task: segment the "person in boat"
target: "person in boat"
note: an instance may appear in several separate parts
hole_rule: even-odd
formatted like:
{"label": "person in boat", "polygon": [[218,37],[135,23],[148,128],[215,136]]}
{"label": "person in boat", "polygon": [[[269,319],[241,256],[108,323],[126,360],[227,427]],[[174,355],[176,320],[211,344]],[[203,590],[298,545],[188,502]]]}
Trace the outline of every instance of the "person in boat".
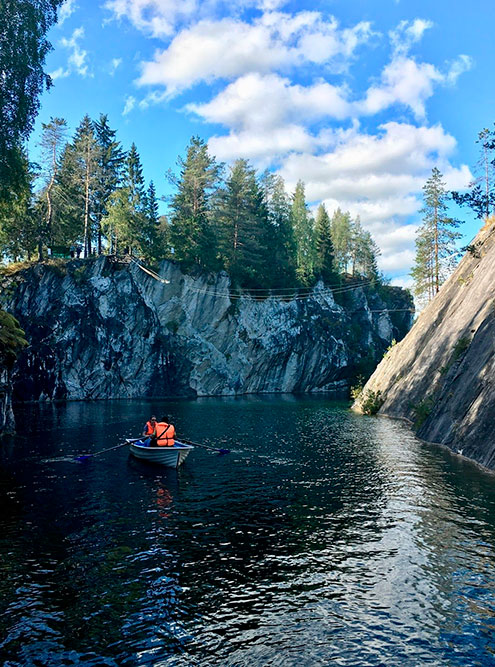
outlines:
{"label": "person in boat", "polygon": [[150,446],[174,446],[175,429],[173,425],[169,423],[168,417],[164,417],[161,421],[156,423],[154,431],[151,437]]}
{"label": "person in boat", "polygon": [[157,421],[156,416],[151,416],[150,420],[146,422],[142,434],[143,438],[147,438],[151,436],[155,430],[156,425]]}

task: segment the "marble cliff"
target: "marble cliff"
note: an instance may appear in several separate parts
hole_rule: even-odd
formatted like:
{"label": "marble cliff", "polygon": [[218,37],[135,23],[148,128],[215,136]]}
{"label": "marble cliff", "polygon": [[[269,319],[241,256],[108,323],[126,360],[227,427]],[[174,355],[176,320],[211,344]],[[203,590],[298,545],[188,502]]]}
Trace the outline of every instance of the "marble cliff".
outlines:
{"label": "marble cliff", "polygon": [[276,392],[311,392],[344,389],[361,369],[374,368],[393,339],[400,340],[412,325],[411,297],[400,288],[382,287],[376,290],[357,288],[336,296],[318,284],[309,298],[257,299],[247,295],[234,299],[227,274],[187,276],[172,262],[163,262],[158,270],[166,284],[143,272],[135,263],[118,263],[107,257],[88,260],[75,260],[58,266],[36,265],[0,278],[0,304],[16,317],[25,331],[29,346],[19,354],[12,376],[14,400],[95,399],[164,396],[197,396]]}

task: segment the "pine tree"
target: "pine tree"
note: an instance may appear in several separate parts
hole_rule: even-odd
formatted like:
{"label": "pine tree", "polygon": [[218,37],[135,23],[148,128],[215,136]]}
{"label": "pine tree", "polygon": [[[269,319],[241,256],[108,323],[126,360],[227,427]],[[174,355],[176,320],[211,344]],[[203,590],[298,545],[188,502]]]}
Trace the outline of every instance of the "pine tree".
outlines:
{"label": "pine tree", "polygon": [[141,160],[135,144],[133,142],[131,148],[124,160],[123,185],[128,188],[131,197],[136,210],[142,210],[145,200],[145,184]]}
{"label": "pine tree", "polygon": [[53,190],[54,209],[57,213],[56,224],[54,231],[54,241],[61,245],[80,245],[81,249],[84,241],[84,213],[85,209],[84,192],[84,174],[76,150],[72,144],[66,144],[62,152]]}
{"label": "pine tree", "polygon": [[73,146],[78,168],[80,184],[83,192],[82,196],[84,205],[84,257],[89,257],[92,253],[92,244],[95,220],[94,201],[94,194],[98,178],[98,172],[99,150],[95,134],[94,125],[89,116],[86,114],[76,131]]}
{"label": "pine tree", "polygon": [[350,256],[352,276],[361,276],[367,278],[368,280],[375,281],[380,279],[377,264],[377,258],[380,254],[380,250],[369,232],[363,229],[359,216],[353,222],[351,219],[351,227]]}
{"label": "pine tree", "polygon": [[305,187],[303,181],[298,181],[292,199],[291,216],[291,220],[296,246],[296,273],[299,280],[304,284],[309,284],[313,278],[315,257],[314,250],[314,235],[313,220],[308,209],[305,198]]}
{"label": "pine tree", "polygon": [[218,189],[222,167],[208,153],[207,144],[198,137],[192,137],[185,158],[179,157],[180,175],[177,179],[170,175],[171,179],[178,189],[171,202],[170,233],[170,242],[176,259],[188,266],[196,264],[208,270],[216,268],[217,244],[214,231],[210,219],[210,201],[213,194]]}
{"label": "pine tree", "polygon": [[107,114],[101,114],[99,120],[94,125],[96,140],[98,145],[97,170],[93,195],[96,228],[97,234],[97,248],[98,254],[102,254],[102,233],[101,222],[103,217],[107,214],[110,197],[119,185],[125,156],[119,141],[115,141],[116,131],[110,128]]}
{"label": "pine tree", "polygon": [[141,233],[140,244],[143,256],[150,261],[156,261],[164,258],[166,254],[167,240],[167,236],[165,232],[167,229],[167,224],[163,225],[159,215],[159,207],[154,184],[151,180],[145,198],[144,211],[144,225]]}
{"label": "pine tree", "polygon": [[494,157],[495,145],[495,131],[485,128],[478,135],[477,143],[481,145],[480,157],[476,166],[477,177],[470,185],[470,190],[464,193],[452,192],[453,199],[458,205],[462,206],[466,205],[472,209],[475,213],[477,218],[486,220],[495,210],[495,161]]}
{"label": "pine tree", "polygon": [[447,216],[449,194],[446,191],[441,172],[437,168],[433,168],[432,174],[423,187],[424,206],[421,211],[423,215],[423,224],[419,227],[416,245],[416,263],[411,273],[415,281],[415,293],[419,298],[428,300],[439,291],[454,263],[455,249],[455,241],[462,235],[454,230],[460,225],[458,221]]}
{"label": "pine tree", "polygon": [[[102,229],[108,236],[111,254],[121,252],[148,256],[148,246],[151,236],[147,216],[148,201],[143,174],[141,160],[135,144],[133,143],[125,158],[121,178],[122,186],[115,189],[106,202],[107,213],[101,220]],[[155,194],[151,207],[157,206]],[[151,190],[154,194],[154,185]]]}
{"label": "pine tree", "polygon": [[271,236],[270,249],[271,247],[272,283],[274,287],[294,286],[296,278],[296,245],[291,220],[291,203],[290,198],[285,189],[285,184],[282,177],[265,171],[261,178],[261,186],[270,224]]}
{"label": "pine tree", "polygon": [[315,237],[316,249],[315,274],[328,284],[335,284],[338,279],[334,269],[334,251],[331,236],[331,226],[329,217],[324,204],[320,204],[317,211],[315,223]]}
{"label": "pine tree", "polygon": [[61,118],[52,118],[48,124],[42,123],[42,134],[40,143],[43,174],[45,183],[42,194],[42,198],[44,205],[44,223],[38,244],[38,258],[40,262],[43,258],[43,245],[44,243],[50,247],[53,245],[53,227],[55,212],[55,208],[54,204],[56,200],[53,192],[56,186],[56,181],[60,165],[60,158],[66,142],[67,124],[65,120]]}
{"label": "pine tree", "polygon": [[348,272],[349,265],[351,261],[352,239],[352,223],[350,215],[348,212],[343,213],[339,207],[333,214],[331,222],[331,235],[334,249],[335,263],[335,268],[338,274],[344,274]]}
{"label": "pine tree", "polygon": [[216,216],[220,252],[226,268],[234,282],[242,286],[250,287],[271,284],[273,278],[269,260],[270,251],[271,231],[263,191],[257,180],[255,171],[246,160],[239,159],[232,166],[224,188],[220,193],[217,201]]}
{"label": "pine tree", "polygon": [[116,254],[124,252],[133,255],[133,249],[139,249],[138,237],[139,229],[143,222],[142,215],[136,209],[128,185],[117,189],[111,194],[107,203],[107,214],[101,220],[102,231],[106,234],[110,242],[110,254]]}

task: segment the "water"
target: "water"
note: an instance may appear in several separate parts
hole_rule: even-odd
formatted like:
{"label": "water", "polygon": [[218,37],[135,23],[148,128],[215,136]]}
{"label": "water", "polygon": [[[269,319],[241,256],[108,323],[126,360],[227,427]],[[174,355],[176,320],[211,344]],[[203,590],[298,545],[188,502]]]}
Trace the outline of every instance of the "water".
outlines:
{"label": "water", "polygon": [[[127,665],[284,665],[495,665],[495,477],[442,449],[420,443],[400,423],[354,415],[343,405],[321,398],[257,397],[173,402],[128,401],[27,406],[16,411],[23,436],[5,442],[0,461],[0,651],[5,665]],[[131,458],[124,447],[78,464],[71,459],[79,453],[98,451],[139,433],[148,415],[170,413],[180,435],[233,451],[224,457],[197,448],[179,471],[157,468]]]}

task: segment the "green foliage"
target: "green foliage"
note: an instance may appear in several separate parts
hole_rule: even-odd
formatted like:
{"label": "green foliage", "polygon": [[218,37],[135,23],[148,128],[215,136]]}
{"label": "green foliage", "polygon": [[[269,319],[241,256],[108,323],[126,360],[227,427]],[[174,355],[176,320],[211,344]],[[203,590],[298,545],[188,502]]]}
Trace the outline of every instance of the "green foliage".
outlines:
{"label": "green foliage", "polygon": [[387,348],[383,356],[383,358],[389,357],[388,356],[389,354],[392,349],[397,343],[396,339],[394,337],[391,342],[389,346]]}
{"label": "green foliage", "polygon": [[334,269],[334,251],[331,233],[331,225],[329,216],[324,205],[321,203],[317,211],[314,231],[316,247],[315,270],[315,274],[322,279],[325,283],[335,285],[338,281],[338,277]]}
{"label": "green foliage", "polygon": [[416,404],[412,406],[413,410],[414,420],[414,427],[416,430],[420,429],[427,419],[431,413],[433,409],[435,402],[432,397],[427,397]]}
{"label": "green foliage", "polygon": [[314,223],[313,219],[309,212],[305,198],[305,188],[304,183],[300,180],[297,184],[292,198],[291,217],[291,222],[296,243],[296,274],[298,278],[303,285],[309,285],[313,282],[315,262]]}
{"label": "green foliage", "polygon": [[495,130],[484,128],[478,135],[476,143],[480,144],[480,157],[475,167],[476,179],[472,182],[470,191],[461,193],[457,192],[452,193],[453,198],[456,203],[461,206],[467,206],[475,213],[477,218],[482,219],[488,219],[495,211]]}
{"label": "green foliage", "polygon": [[275,287],[293,286],[296,281],[296,242],[291,217],[291,203],[290,198],[286,192],[284,182],[282,178],[265,171],[261,178],[261,186],[268,215],[271,239],[271,256],[270,260],[271,270],[271,277],[270,286]]}
{"label": "green foliage", "polygon": [[20,327],[18,321],[12,315],[1,309],[0,310],[0,363],[5,364],[8,368],[12,365],[16,358],[19,351],[28,344],[24,336],[24,332]]}
{"label": "green foliage", "polygon": [[370,390],[366,390],[362,396],[360,403],[361,409],[364,414],[369,415],[373,415],[377,413],[383,405],[384,401],[381,391],[374,392]]}
{"label": "green foliage", "polygon": [[98,255],[102,253],[102,232],[101,221],[108,213],[108,205],[111,196],[120,184],[125,156],[120,144],[116,139],[116,131],[110,128],[107,115],[101,114],[99,120],[94,123],[94,127],[98,149],[95,168],[96,172],[93,197],[95,221],[97,235]]}
{"label": "green foliage", "polygon": [[47,32],[56,21],[56,9],[62,4],[62,0],[9,0],[0,4],[0,76],[1,80],[0,113],[2,128],[0,135],[0,200],[9,199],[17,193],[19,186],[23,181],[23,157],[21,148],[23,141],[27,139],[32,128],[39,108],[39,97],[43,90],[51,86],[51,78],[43,71],[46,55],[51,49],[51,44],[46,38]]}
{"label": "green foliage", "polygon": [[247,287],[254,287],[261,284],[270,285],[271,275],[269,260],[271,249],[271,232],[267,209],[262,190],[257,180],[255,171],[246,160],[236,160],[232,167],[223,189],[219,192],[215,214],[216,214],[217,235],[220,253],[224,265],[235,283]]}
{"label": "green foliage", "polygon": [[30,165],[24,156],[22,165],[23,173],[23,181],[18,183],[18,189],[15,197],[0,199],[0,247],[3,254],[16,262],[26,258],[31,259],[35,252],[38,245],[40,233],[40,221],[38,213],[33,203],[32,186],[35,176]]}
{"label": "green foliage", "polygon": [[458,360],[465,352],[468,348],[471,342],[471,338],[464,336],[459,339],[455,344],[452,356],[453,361]]}
{"label": "green foliage", "polygon": [[188,147],[185,160],[179,156],[178,163],[181,170],[179,178],[169,175],[178,189],[172,200],[170,206],[171,212],[169,234],[169,241],[174,251],[174,257],[186,266],[198,265],[208,270],[218,268],[216,261],[217,242],[210,218],[210,203],[212,195],[217,190],[221,168],[209,154],[206,143],[198,137],[193,137]]}
{"label": "green foliage", "polygon": [[355,384],[351,386],[350,391],[350,396],[353,401],[357,400],[361,397],[363,390],[365,382],[364,376],[360,374],[356,378]]}
{"label": "green foliage", "polygon": [[417,231],[415,264],[411,272],[414,282],[414,293],[420,302],[427,303],[435,296],[455,265],[455,241],[461,237],[461,233],[454,231],[460,223],[447,215],[448,203],[450,196],[447,192],[439,169],[433,168],[432,174],[423,187],[424,199],[423,216],[423,223]]}
{"label": "green foliage", "polygon": [[51,118],[48,124],[42,123],[42,134],[40,143],[41,149],[42,171],[44,186],[39,196],[40,231],[38,241],[38,253],[40,262],[43,257],[43,244],[52,247],[56,234],[53,223],[59,219],[57,207],[60,197],[56,197],[56,182],[57,174],[60,168],[60,157],[64,148],[67,125],[65,120],[61,118]]}
{"label": "green foliage", "polygon": [[337,208],[332,217],[331,222],[331,233],[335,258],[335,268],[338,274],[343,274],[348,272],[348,268],[351,258],[351,240],[352,236],[351,231],[351,218],[349,212],[342,212],[340,208]]}

